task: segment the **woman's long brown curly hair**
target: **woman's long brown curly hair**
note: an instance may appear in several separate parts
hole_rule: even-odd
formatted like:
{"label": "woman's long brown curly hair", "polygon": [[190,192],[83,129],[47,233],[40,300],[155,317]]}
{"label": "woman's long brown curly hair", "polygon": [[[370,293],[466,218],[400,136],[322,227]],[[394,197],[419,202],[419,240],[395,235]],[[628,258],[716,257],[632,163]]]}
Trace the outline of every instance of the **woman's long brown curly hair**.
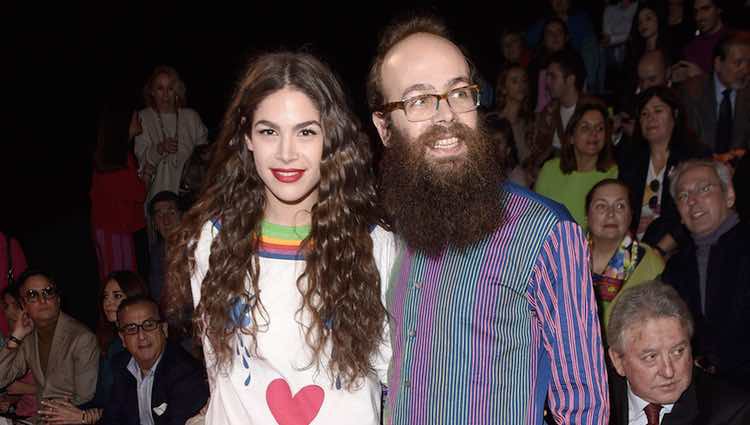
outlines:
{"label": "woman's long brown curly hair", "polygon": [[[286,87],[293,88],[307,95],[319,110],[325,137],[317,203],[312,209],[311,233],[303,245],[306,262],[305,271],[296,283],[304,302],[299,308],[311,317],[311,323],[305,323],[306,341],[312,350],[311,366],[318,367],[328,355],[326,346],[332,347],[327,366],[330,377],[337,376],[349,390],[362,378],[372,371],[371,359],[381,341],[386,312],[381,302],[379,274],[374,259],[370,228],[379,221],[376,215],[374,182],[368,140],[348,104],[342,85],[327,66],[309,54],[284,52],[263,55],[252,61],[237,85],[233,98],[225,114],[214,157],[200,198],[187,213],[168,242],[167,314],[178,316],[190,299],[190,277],[195,265],[195,250],[202,227],[210,220],[220,220],[221,227],[211,245],[208,271],[201,285],[201,300],[192,318],[199,335],[206,335],[216,356],[214,366],[224,371],[231,359],[231,339],[236,332],[250,335],[257,344],[258,318],[266,316],[258,286],[259,267],[258,252],[260,227],[266,201],[264,185],[255,167],[253,158],[244,141],[250,133],[256,108],[268,96]],[[252,304],[252,324],[244,328],[233,325],[229,309],[238,299],[249,303],[250,297],[258,295],[260,302]]]}

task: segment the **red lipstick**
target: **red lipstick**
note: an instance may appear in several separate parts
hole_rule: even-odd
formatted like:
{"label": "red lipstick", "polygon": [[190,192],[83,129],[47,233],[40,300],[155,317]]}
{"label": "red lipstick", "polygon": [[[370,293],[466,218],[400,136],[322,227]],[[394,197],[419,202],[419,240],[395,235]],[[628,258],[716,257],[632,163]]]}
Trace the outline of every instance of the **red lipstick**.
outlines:
{"label": "red lipstick", "polygon": [[304,169],[286,169],[272,168],[271,171],[275,178],[279,181],[283,183],[293,183],[301,179],[305,171]]}

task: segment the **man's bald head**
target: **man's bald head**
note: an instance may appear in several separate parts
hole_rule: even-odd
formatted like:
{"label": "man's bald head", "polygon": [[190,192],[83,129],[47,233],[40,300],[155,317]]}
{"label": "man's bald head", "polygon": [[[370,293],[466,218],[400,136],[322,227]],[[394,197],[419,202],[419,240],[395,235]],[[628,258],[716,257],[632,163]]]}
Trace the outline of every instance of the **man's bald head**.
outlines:
{"label": "man's bald head", "polygon": [[642,92],[650,87],[659,86],[666,86],[669,82],[669,65],[666,56],[662,50],[658,49],[646,53],[642,56],[639,62],[637,71],[639,80],[639,87]]}

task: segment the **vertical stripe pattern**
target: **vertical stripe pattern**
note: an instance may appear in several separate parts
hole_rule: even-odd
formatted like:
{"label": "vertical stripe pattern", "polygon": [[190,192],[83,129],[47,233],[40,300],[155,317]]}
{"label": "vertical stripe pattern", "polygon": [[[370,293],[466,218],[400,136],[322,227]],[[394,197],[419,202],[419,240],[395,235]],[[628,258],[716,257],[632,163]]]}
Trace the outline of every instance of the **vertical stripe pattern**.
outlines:
{"label": "vertical stripe pattern", "polygon": [[509,183],[501,199],[505,211],[503,224],[498,230],[464,249],[447,249],[432,258],[406,248],[394,267],[387,299],[390,313],[393,357],[389,378],[390,423],[395,425],[442,424],[541,424],[545,399],[557,421],[564,424],[605,424],[608,412],[605,370],[595,302],[588,265],[588,250],[580,228],[559,205]]}

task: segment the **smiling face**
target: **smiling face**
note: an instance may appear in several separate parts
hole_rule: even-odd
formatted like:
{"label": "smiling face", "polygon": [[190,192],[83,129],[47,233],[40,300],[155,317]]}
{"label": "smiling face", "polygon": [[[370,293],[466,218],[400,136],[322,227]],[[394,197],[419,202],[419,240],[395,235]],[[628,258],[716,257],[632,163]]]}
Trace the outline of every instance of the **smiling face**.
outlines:
{"label": "smiling face", "polygon": [[621,241],[627,233],[632,217],[632,213],[627,190],[620,184],[611,183],[601,186],[592,194],[591,201],[587,211],[587,220],[590,232],[593,238],[608,241]]}
{"label": "smiling face", "polygon": [[735,201],[735,193],[732,187],[722,190],[721,182],[714,169],[706,166],[696,166],[683,172],[676,183],[676,197],[675,201],[682,221],[691,233],[700,236],[709,234],[716,230],[726,220]]}
{"label": "smiling face", "polygon": [[321,123],[320,112],[307,95],[300,91],[291,87],[286,87],[273,93],[260,102],[254,113],[250,133],[246,138],[247,148],[252,151],[257,171],[265,186],[266,198],[266,216],[270,218],[277,217],[288,217],[300,211],[311,211],[318,198],[318,186],[321,176],[320,170],[324,141],[324,130]]}
{"label": "smiling face", "polygon": [[[472,84],[469,67],[462,53],[453,43],[439,36],[423,33],[418,33],[408,37],[395,45],[385,57],[381,69],[382,87],[385,103],[396,102],[426,94],[442,94],[454,89],[468,86]],[[414,122],[408,120],[403,109],[397,109],[385,116],[378,113],[373,114],[373,120],[384,144],[389,147],[394,131],[398,133],[410,144],[416,145],[422,136],[428,135],[431,139],[425,144],[424,157],[429,163],[450,166],[464,162],[467,154],[466,142],[454,128],[457,123],[472,129],[477,129],[478,115],[476,110],[456,113],[443,98],[439,103],[437,112],[430,119]]]}
{"label": "smiling face", "polygon": [[622,353],[610,347],[609,353],[617,373],[626,378],[633,393],[645,401],[658,404],[670,404],[675,403],[691,383],[693,363],[688,332],[678,319],[670,317],[650,318],[627,327],[624,331]]}

